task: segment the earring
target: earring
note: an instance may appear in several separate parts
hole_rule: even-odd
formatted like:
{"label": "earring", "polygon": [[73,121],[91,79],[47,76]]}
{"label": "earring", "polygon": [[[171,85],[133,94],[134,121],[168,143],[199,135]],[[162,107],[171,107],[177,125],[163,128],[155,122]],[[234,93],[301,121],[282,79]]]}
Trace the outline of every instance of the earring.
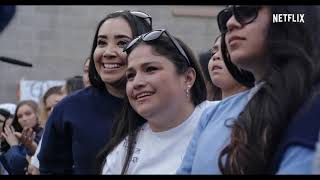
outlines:
{"label": "earring", "polygon": [[191,85],[187,85],[186,92],[187,97],[191,96],[190,95],[190,91]]}

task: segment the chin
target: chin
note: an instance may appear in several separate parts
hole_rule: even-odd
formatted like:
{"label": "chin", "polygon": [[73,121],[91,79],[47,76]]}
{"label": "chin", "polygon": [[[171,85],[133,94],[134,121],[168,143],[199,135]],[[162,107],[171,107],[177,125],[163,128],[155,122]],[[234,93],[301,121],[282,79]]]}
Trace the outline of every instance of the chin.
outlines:
{"label": "chin", "polygon": [[112,84],[117,82],[122,79],[123,76],[115,76],[109,75],[111,76],[105,75],[101,76],[100,76],[103,82],[110,84]]}
{"label": "chin", "polygon": [[232,56],[230,53],[230,56],[231,62],[237,66],[241,66],[241,63],[242,65],[244,60],[245,62],[245,55],[244,57],[241,53],[235,52],[233,54],[232,52]]}
{"label": "chin", "polygon": [[144,105],[137,105],[141,107],[137,107],[136,109],[136,112],[141,116],[146,119],[152,114],[152,108],[148,107],[147,107]]}

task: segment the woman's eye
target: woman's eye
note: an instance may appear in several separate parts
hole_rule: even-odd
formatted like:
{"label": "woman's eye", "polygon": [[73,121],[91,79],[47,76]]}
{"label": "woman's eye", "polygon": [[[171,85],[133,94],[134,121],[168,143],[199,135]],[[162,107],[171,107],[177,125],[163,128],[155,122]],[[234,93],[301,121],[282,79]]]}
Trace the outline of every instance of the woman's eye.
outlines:
{"label": "woman's eye", "polygon": [[134,74],[132,73],[127,73],[126,76],[127,80],[129,81],[133,80],[134,76]]}
{"label": "woman's eye", "polygon": [[102,40],[98,40],[97,43],[98,46],[101,46],[106,44],[106,42]]}
{"label": "woman's eye", "polygon": [[146,70],[146,72],[152,72],[158,69],[158,68],[150,66],[151,67],[147,67]]}
{"label": "woman's eye", "polygon": [[118,44],[118,47],[123,48],[128,44],[128,41],[120,41],[116,44]]}
{"label": "woman's eye", "polygon": [[218,52],[216,51],[218,50],[213,49],[210,50],[211,57]]}

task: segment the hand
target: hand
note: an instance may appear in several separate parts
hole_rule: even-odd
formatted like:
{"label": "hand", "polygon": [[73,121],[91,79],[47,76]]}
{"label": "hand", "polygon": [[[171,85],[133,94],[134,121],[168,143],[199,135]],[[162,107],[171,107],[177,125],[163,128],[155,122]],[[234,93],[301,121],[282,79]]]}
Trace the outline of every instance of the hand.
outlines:
{"label": "hand", "polygon": [[21,133],[17,132],[15,132],[16,137],[18,137],[20,142],[26,146],[26,147],[30,147],[32,145],[35,138],[36,134],[33,130],[32,128],[24,128],[22,132]]}
{"label": "hand", "polygon": [[18,145],[19,144],[19,140],[18,139],[15,135],[15,131],[13,127],[12,126],[8,127],[10,126],[6,126],[4,129],[4,132],[1,133],[2,135],[10,146],[11,147],[15,145]]}
{"label": "hand", "polygon": [[39,169],[31,164],[29,164],[27,170],[26,174],[29,175],[39,175],[40,174]]}
{"label": "hand", "polygon": [[36,134],[33,130],[32,128],[24,128],[22,132],[21,133],[17,132],[15,133],[16,137],[18,137],[20,142],[25,145],[26,148],[30,151],[32,155],[35,153],[37,147],[37,143],[35,142],[35,138]]}

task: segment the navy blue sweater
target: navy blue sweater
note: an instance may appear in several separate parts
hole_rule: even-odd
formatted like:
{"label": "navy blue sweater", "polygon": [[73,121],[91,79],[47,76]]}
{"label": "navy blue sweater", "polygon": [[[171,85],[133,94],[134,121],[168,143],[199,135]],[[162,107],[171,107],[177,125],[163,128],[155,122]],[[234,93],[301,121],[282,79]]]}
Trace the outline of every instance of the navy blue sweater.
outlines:
{"label": "navy blue sweater", "polygon": [[112,96],[108,92],[99,90],[93,87],[89,87],[68,96],[58,103],[55,107],[47,122],[44,133],[40,153],[37,155],[40,163],[40,172],[44,174],[52,173],[57,174],[91,174],[95,173],[95,165],[96,155],[107,142],[110,137],[112,122],[115,116],[122,109],[122,99]]}
{"label": "navy blue sweater", "polygon": [[318,139],[319,132],[320,128],[319,114],[320,110],[320,95],[319,95],[311,99],[313,101],[307,101],[297,114],[289,124],[282,138],[269,167],[270,172],[268,173],[275,174],[278,170],[284,155],[287,149],[291,146],[297,145],[302,146],[311,150],[315,150],[315,146]]}

